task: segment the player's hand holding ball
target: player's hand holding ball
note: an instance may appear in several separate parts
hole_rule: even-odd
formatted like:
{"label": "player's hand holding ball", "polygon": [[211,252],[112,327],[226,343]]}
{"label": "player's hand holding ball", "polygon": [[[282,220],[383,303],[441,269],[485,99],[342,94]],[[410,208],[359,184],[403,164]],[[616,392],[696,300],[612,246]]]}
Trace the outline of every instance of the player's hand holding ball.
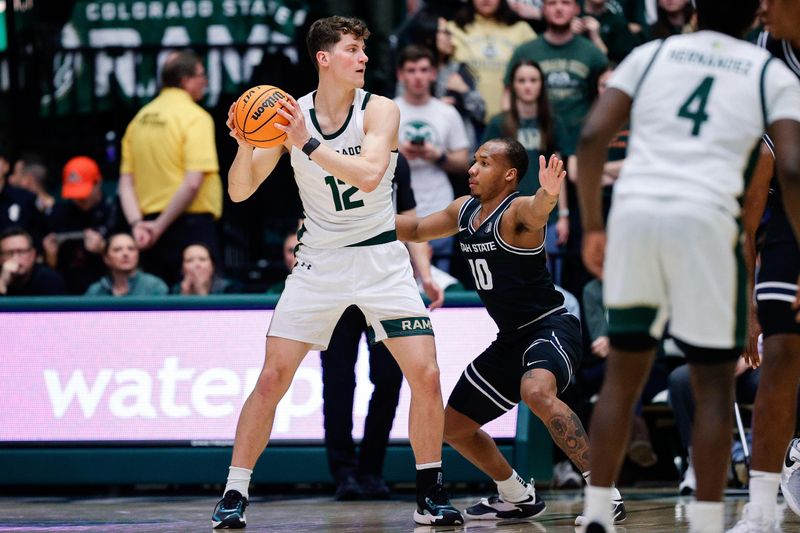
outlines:
{"label": "player's hand holding ball", "polygon": [[246,146],[264,148],[270,148],[284,144],[287,138],[286,132],[281,128],[289,123],[289,117],[280,114],[288,98],[296,105],[293,99],[284,90],[268,85],[259,85],[245,91],[229,109],[227,124],[230,129],[230,135],[236,140],[240,147]]}
{"label": "player's hand holding ball", "polygon": [[275,128],[284,132],[287,137],[284,144],[290,151],[292,146],[302,149],[306,142],[310,139],[310,135],[305,124],[304,116],[300,107],[294,98],[287,94],[284,98],[280,100],[281,106],[277,112],[284,120],[280,123],[276,124]]}

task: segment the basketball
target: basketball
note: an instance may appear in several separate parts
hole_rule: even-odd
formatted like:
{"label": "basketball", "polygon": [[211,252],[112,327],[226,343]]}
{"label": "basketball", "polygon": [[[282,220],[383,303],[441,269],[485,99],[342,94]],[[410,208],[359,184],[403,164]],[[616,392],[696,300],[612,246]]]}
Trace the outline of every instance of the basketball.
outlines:
{"label": "basketball", "polygon": [[281,107],[278,101],[282,98],[286,98],[287,93],[281,89],[270,85],[260,85],[251,88],[244,92],[236,101],[234,123],[237,130],[248,143],[254,146],[262,148],[268,148],[276,146],[282,143],[287,135],[273,126],[277,123],[285,124],[289,122],[276,112]]}

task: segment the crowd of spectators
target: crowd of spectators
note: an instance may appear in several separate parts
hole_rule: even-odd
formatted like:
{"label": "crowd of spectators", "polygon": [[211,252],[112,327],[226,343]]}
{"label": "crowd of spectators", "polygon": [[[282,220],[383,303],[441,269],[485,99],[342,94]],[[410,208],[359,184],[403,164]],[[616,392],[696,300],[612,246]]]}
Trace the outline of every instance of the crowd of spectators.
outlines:
{"label": "crowd of spectators", "polygon": [[[586,372],[578,378],[579,402],[588,403],[609,348],[603,328],[599,284],[585,272],[578,253],[581,233],[574,186],[580,179],[573,156],[582,122],[614,68],[638,44],[691,30],[692,4],[687,0],[465,0],[454,6],[454,2],[432,3],[410,13],[398,41],[395,98],[401,113],[399,152],[408,160],[417,213],[424,216],[449,204],[456,195],[464,194],[470,155],[482,141],[499,136],[512,136],[523,144],[531,161],[554,153],[568,161],[569,181],[547,226],[546,248],[554,281],[581,301],[586,337]],[[48,189],[47,168],[38,154],[10,154],[0,146],[0,295],[208,295],[248,291],[245,280],[226,279],[218,224],[223,204],[223,183],[217,158],[218,145],[229,139],[215,139],[212,117],[199,104],[207,83],[202,60],[189,51],[168,53],[161,74],[161,94],[141,109],[123,134],[118,187],[108,187],[95,161],[80,155],[64,163],[58,195]],[[452,238],[432,243],[434,264],[457,286],[474,287],[472,277],[458,275],[458,251]],[[624,160],[628,133],[625,126],[611,145],[604,176],[605,209],[608,213],[613,185]],[[686,398],[685,371],[679,369],[669,378],[685,429],[692,402]],[[537,166],[532,163],[519,185],[523,195],[538,190]],[[293,267],[294,234],[283,245],[288,271]],[[653,464],[653,447],[637,455],[641,466]],[[742,372],[750,384],[758,373]],[[637,437],[646,442],[648,437],[639,430]],[[268,292],[281,292],[281,283]]]}

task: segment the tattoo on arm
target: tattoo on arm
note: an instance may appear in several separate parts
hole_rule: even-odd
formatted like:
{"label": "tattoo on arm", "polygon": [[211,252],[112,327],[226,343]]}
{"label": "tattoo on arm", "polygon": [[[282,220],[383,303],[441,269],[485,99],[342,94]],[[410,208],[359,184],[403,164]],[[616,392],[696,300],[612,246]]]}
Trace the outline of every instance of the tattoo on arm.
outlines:
{"label": "tattoo on arm", "polygon": [[576,414],[573,412],[566,416],[558,414],[545,421],[550,434],[554,441],[565,453],[574,464],[583,472],[588,471],[590,467],[589,458],[589,441],[585,430],[580,420]]}

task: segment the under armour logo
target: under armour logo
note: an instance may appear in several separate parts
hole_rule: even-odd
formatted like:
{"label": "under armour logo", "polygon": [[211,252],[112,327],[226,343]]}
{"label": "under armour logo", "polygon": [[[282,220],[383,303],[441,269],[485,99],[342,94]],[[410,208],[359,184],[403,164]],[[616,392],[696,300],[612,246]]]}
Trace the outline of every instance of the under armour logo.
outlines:
{"label": "under armour logo", "polygon": [[310,263],[307,263],[303,261],[301,261],[298,263],[300,267],[305,268],[308,270],[310,270],[312,266]]}
{"label": "under armour logo", "polygon": [[489,222],[486,227],[485,229],[485,233],[490,233],[492,228],[492,222]]}

